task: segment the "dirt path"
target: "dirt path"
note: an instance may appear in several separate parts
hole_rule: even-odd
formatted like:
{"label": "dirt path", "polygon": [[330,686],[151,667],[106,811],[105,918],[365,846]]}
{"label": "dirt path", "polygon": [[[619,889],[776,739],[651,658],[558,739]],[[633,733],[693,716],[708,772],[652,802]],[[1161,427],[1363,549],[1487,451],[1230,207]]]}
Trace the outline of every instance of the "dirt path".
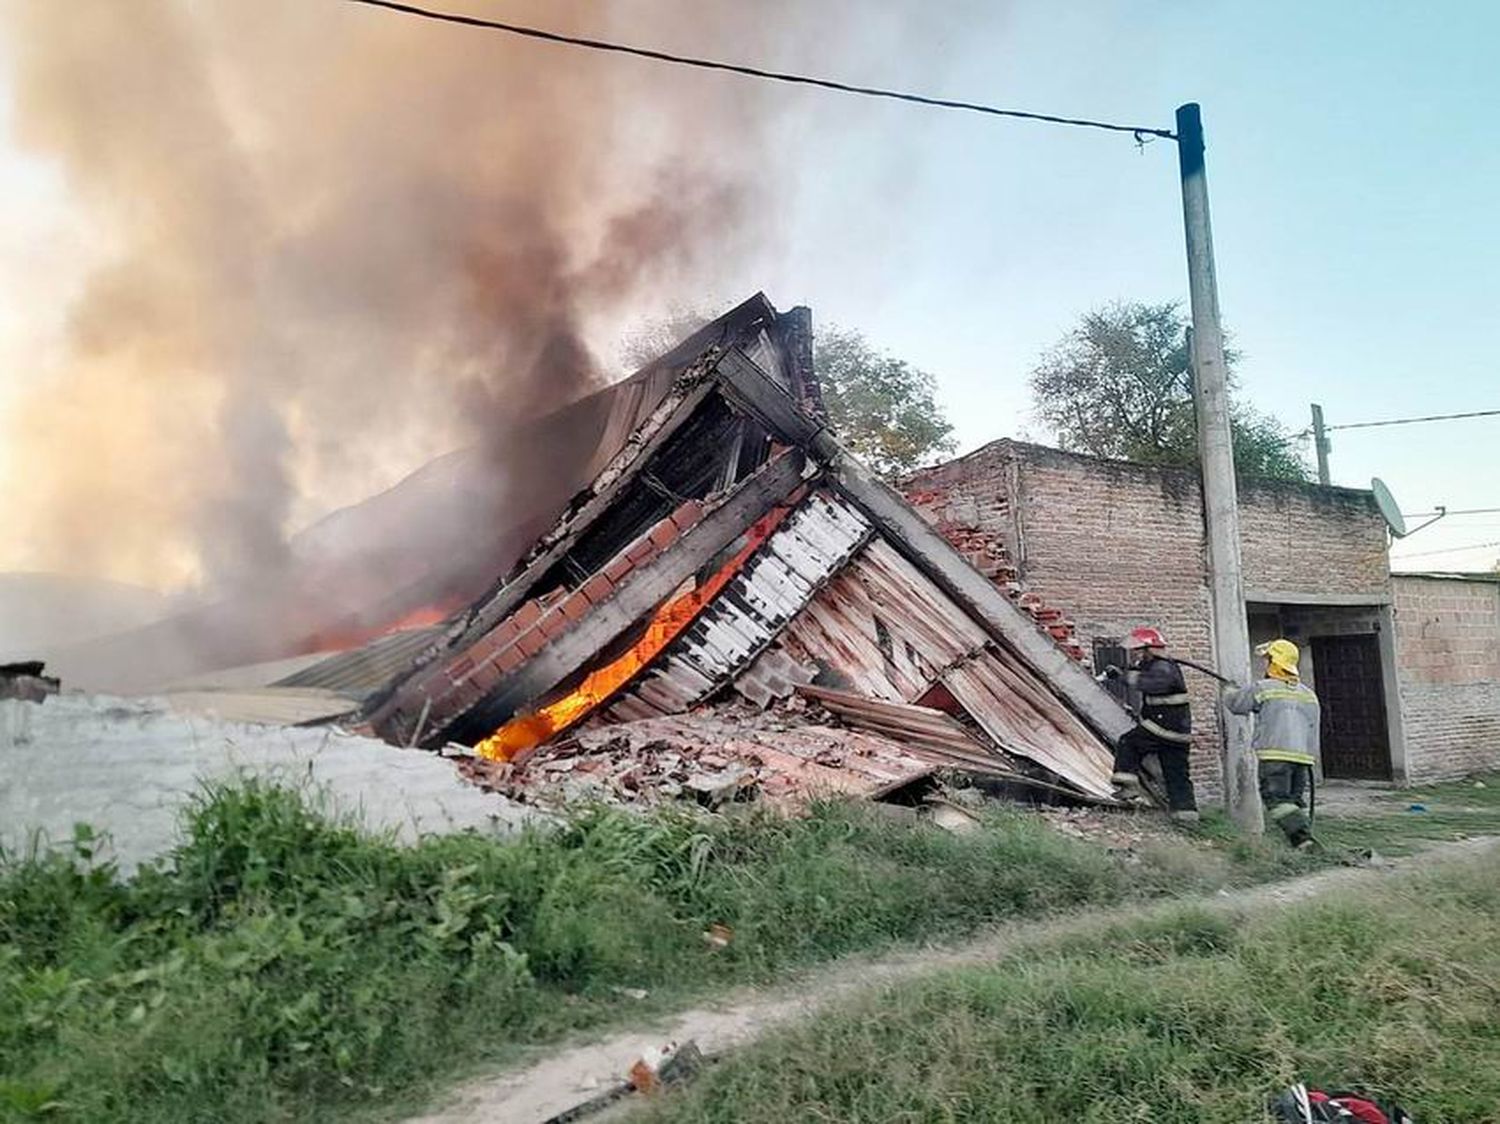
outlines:
{"label": "dirt path", "polygon": [[1373,868],[1337,868],[1286,882],[1208,896],[1084,912],[1062,918],[1003,926],[963,945],[925,948],[877,958],[850,958],[808,973],[768,991],[737,991],[714,1004],[693,1009],[590,1043],[560,1048],[526,1068],[460,1087],[443,1110],[411,1120],[408,1124],[542,1124],[618,1085],[635,1058],[665,1042],[694,1040],[707,1056],[742,1046],[770,1030],[809,1015],[863,989],[876,988],[931,971],[986,963],[1022,944],[1194,905],[1237,911],[1290,904],[1415,865],[1474,856],[1500,846],[1500,837],[1483,837],[1433,847],[1416,856]]}

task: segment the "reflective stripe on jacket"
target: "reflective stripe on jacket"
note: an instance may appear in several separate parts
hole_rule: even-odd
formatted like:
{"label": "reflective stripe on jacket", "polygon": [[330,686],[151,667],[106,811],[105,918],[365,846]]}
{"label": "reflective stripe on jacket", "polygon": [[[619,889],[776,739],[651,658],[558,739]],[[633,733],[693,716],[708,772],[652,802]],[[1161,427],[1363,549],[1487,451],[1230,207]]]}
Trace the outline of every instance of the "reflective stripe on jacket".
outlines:
{"label": "reflective stripe on jacket", "polygon": [[1142,693],[1139,726],[1162,740],[1184,745],[1191,745],[1191,725],[1190,698],[1181,668],[1171,659],[1149,656],[1136,668],[1126,673],[1127,684]]}
{"label": "reflective stripe on jacket", "polygon": [[1251,748],[1262,761],[1283,761],[1306,765],[1315,764],[1319,750],[1320,728],[1320,708],[1316,694],[1304,685],[1272,678],[1265,678],[1248,687],[1228,689],[1225,694],[1225,703],[1232,713],[1257,716]]}

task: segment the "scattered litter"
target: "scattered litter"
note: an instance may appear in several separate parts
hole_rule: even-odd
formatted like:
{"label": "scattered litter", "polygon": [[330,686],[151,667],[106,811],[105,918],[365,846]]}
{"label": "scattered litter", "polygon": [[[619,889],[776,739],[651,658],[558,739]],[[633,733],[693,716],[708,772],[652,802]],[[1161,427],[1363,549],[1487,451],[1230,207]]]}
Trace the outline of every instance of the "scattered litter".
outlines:
{"label": "scattered litter", "polygon": [[1474,783],[1474,788],[1479,789],[1484,789],[1487,787],[1486,783],[1481,780],[1476,780]]}
{"label": "scattered litter", "polygon": [[703,1055],[694,1041],[690,1040],[680,1045],[672,1041],[660,1048],[651,1048],[631,1066],[627,1076],[629,1083],[637,1093],[650,1094],[663,1087],[679,1084],[693,1077],[703,1066]]}
{"label": "scattered litter", "polygon": [[612,992],[634,1000],[645,1000],[649,995],[648,989],[615,986],[611,988]]}
{"label": "scattered litter", "polygon": [[708,931],[704,931],[703,938],[710,948],[716,950],[726,948],[731,942],[733,935],[733,930],[729,926],[718,923],[710,924]]}
{"label": "scattered litter", "polygon": [[1416,803],[1409,805],[1408,812],[1423,813],[1429,809],[1423,804]]}

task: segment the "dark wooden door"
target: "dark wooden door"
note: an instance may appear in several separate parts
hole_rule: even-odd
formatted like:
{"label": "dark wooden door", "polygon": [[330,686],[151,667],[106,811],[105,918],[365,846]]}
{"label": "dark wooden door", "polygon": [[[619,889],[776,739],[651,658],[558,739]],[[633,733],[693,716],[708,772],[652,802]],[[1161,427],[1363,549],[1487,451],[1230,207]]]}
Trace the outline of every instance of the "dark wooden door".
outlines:
{"label": "dark wooden door", "polygon": [[1370,635],[1312,638],[1316,690],[1321,706],[1321,750],[1324,775],[1330,778],[1390,780],[1392,772],[1378,637]]}

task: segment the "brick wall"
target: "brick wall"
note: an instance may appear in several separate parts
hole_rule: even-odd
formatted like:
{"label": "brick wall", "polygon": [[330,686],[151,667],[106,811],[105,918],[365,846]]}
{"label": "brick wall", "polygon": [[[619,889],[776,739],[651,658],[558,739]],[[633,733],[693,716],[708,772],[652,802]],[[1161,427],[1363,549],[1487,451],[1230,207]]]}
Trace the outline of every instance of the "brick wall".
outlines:
{"label": "brick wall", "polygon": [[1397,666],[1405,723],[1410,780],[1418,783],[1462,776],[1468,773],[1500,767],[1500,582],[1398,575],[1394,578]]}
{"label": "brick wall", "polygon": [[1242,483],[1239,489],[1242,556],[1247,591],[1366,594],[1388,597],[1390,592],[1386,526],[1369,492],[1287,482],[1255,481]]}
{"label": "brick wall", "polygon": [[[1070,616],[1077,643],[1090,651],[1095,641],[1122,637],[1133,627],[1150,623],[1164,630],[1175,651],[1200,662],[1213,663],[1201,494],[1195,472],[1093,458],[1013,441],[997,441],[961,459],[914,474],[903,486],[910,500],[941,529],[956,522],[976,526],[1004,544],[1019,585]],[[1255,481],[1240,490],[1246,590],[1390,596],[1385,527],[1367,492]],[[1195,774],[1204,796],[1220,793],[1217,688],[1207,677],[1188,672],[1195,722]]]}
{"label": "brick wall", "polygon": [[[1198,487],[1189,474],[1075,456],[1029,446],[1015,446],[1021,466],[1017,509],[1021,547],[1021,577],[1025,584],[1070,612],[1080,640],[1091,648],[1096,641],[1122,638],[1134,627],[1150,624],[1163,630],[1174,650],[1190,659],[1213,664],[1205,549]],[[1193,702],[1195,743],[1194,775],[1202,796],[1213,799],[1221,790],[1216,686],[1208,677],[1188,672],[1187,679]]]}

